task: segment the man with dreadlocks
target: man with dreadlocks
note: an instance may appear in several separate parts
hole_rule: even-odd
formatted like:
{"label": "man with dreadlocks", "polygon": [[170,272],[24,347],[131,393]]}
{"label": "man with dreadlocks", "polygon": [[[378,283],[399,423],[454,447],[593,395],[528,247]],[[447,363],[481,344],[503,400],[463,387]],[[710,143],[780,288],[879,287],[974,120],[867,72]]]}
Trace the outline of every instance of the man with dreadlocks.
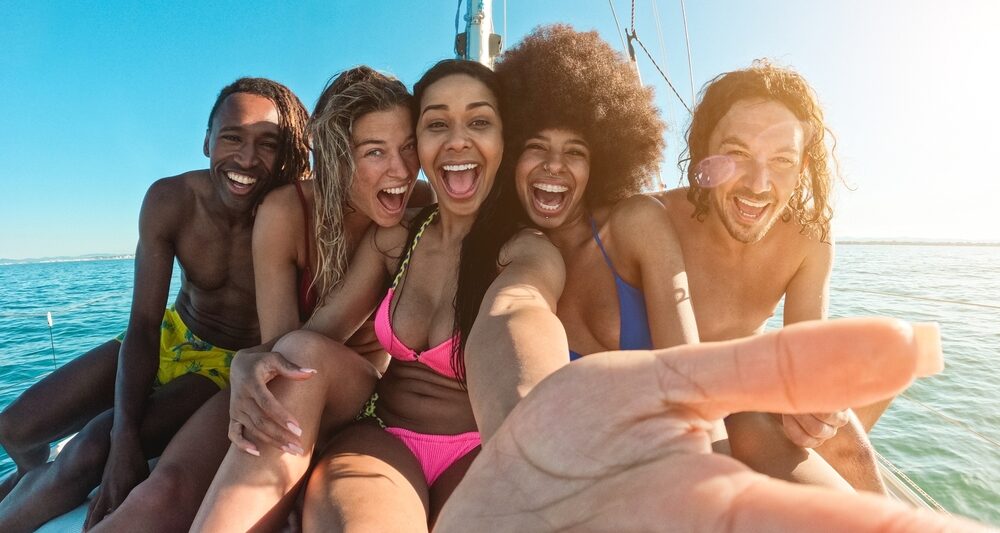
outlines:
{"label": "man with dreadlocks", "polygon": [[[794,71],[757,60],[750,68],[722,74],[706,85],[687,133],[688,149],[687,172],[689,186],[659,194],[680,237],[700,340],[721,341],[759,334],[784,297],[783,324],[826,318],[833,246],[830,236],[831,203],[829,198],[832,177],[823,112],[806,80]],[[849,411],[781,417],[749,413],[731,416],[726,420],[733,455],[761,472],[785,479],[846,487],[843,478],[855,487],[878,492],[884,490],[875,467],[873,452],[865,434],[887,403],[857,411],[862,423]]]}
{"label": "man with dreadlocks", "polygon": [[[0,496],[0,532],[29,531],[81,503],[98,483],[102,486],[89,511],[101,517],[113,511],[134,487],[148,475],[147,459],[158,455],[181,425],[203,402],[228,383],[230,361],[236,350],[260,344],[255,300],[251,250],[251,234],[254,211],[259,201],[275,186],[301,179],[308,171],[308,149],[303,130],[308,114],[296,96],[285,86],[262,78],[242,78],[222,89],[210,113],[203,149],[210,162],[209,168],[158,180],[147,191],[140,213],[132,307],[128,327],[122,335],[82,355],[34,385],[0,415],[0,441],[19,467]],[[181,268],[181,287],[173,305],[165,309],[175,259]],[[46,463],[51,442],[79,431],[54,462]]]}

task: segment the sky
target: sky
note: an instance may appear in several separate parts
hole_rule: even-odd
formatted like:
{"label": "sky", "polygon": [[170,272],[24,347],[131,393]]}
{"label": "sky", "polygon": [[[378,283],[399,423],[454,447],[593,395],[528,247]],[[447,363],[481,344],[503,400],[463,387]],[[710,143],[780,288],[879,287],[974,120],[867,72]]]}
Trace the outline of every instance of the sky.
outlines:
{"label": "sky", "polygon": [[[208,112],[219,89],[241,75],[265,76],[287,84],[310,109],[330,76],[362,63],[397,75],[409,86],[436,60],[452,56],[457,0],[280,2],[104,2],[98,3],[0,1],[0,196],[0,258],[16,259],[99,253],[131,253],[135,247],[139,206],[146,188],[156,179],[207,166],[201,149]],[[1000,196],[1000,171],[990,163],[1000,150],[999,55],[1000,1],[839,0],[835,2],[708,0],[685,2],[692,68],[689,72],[680,0],[635,0],[636,33],[689,105],[695,91],[719,73],[747,67],[754,58],[769,57],[802,73],[816,89],[837,142],[836,151],[844,180],[836,189],[834,228],[836,237],[1000,241],[996,204]],[[623,50],[611,4],[623,26],[631,26],[631,3],[625,0],[507,0],[494,3],[495,30],[513,44],[537,25],[562,21],[582,30],[596,29],[614,48]],[[639,50],[641,79],[655,88],[657,103],[670,127],[661,175],[669,187],[679,184],[678,157],[689,115],[649,60]]]}

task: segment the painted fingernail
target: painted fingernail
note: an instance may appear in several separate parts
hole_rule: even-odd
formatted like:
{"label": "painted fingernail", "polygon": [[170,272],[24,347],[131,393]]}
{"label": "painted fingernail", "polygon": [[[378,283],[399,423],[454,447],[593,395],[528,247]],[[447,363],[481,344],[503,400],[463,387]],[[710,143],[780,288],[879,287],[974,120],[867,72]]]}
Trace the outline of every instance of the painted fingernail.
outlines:
{"label": "painted fingernail", "polygon": [[289,430],[290,431],[297,436],[301,436],[302,435],[302,431],[300,427],[293,422],[287,422],[286,426]]}
{"label": "painted fingernail", "polygon": [[302,372],[312,374],[316,374],[319,372],[315,369],[309,368],[303,368],[305,367],[298,369]]}
{"label": "painted fingernail", "polygon": [[244,451],[249,454],[252,455],[259,457],[260,453],[257,449],[253,448],[245,448]]}
{"label": "painted fingernail", "polygon": [[303,455],[304,453],[304,449],[299,446],[291,443],[287,446],[293,451],[295,455]]}
{"label": "painted fingernail", "polygon": [[917,358],[915,372],[918,377],[927,377],[941,372],[944,368],[944,364],[939,327],[938,323],[914,323],[913,327],[914,339],[917,345]]}
{"label": "painted fingernail", "polygon": [[284,453],[288,454],[295,455],[293,451],[290,447],[291,446],[286,444],[286,445],[281,446],[281,448],[280,448]]}

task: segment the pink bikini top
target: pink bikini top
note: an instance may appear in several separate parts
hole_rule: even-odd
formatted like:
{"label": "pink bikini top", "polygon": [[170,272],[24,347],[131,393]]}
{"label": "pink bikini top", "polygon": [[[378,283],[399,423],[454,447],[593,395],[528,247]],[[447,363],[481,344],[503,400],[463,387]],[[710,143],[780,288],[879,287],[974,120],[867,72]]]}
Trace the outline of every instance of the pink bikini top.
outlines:
{"label": "pink bikini top", "polygon": [[391,286],[377,309],[374,324],[376,336],[386,351],[392,358],[404,361],[416,361],[423,364],[443,376],[453,379],[458,379],[451,365],[451,357],[454,343],[458,341],[457,337],[452,337],[435,346],[419,352],[409,347],[396,336],[393,330],[391,317],[392,301],[395,291],[407,268],[414,248],[425,230],[437,214],[436,209],[423,223],[416,234],[410,247]]}

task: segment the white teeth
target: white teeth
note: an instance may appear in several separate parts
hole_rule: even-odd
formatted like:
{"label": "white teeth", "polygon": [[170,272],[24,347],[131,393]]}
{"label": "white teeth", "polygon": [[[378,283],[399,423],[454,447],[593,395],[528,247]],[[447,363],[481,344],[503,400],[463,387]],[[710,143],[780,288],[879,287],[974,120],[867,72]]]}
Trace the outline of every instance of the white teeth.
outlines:
{"label": "white teeth", "polygon": [[449,165],[444,165],[442,168],[446,171],[452,172],[468,170],[473,169],[478,167],[480,165],[473,163],[465,163],[467,164]]}
{"label": "white teeth", "polygon": [[553,193],[560,193],[568,191],[568,187],[560,185],[544,183],[536,183],[532,185],[532,186],[543,191]]}
{"label": "white teeth", "polygon": [[756,202],[737,197],[736,200],[741,203],[753,208],[759,208],[766,207],[771,202]]}
{"label": "white teeth", "polygon": [[562,204],[560,203],[552,206],[538,202],[536,202],[536,206],[537,204],[542,210],[549,211],[554,211],[558,210],[561,206]]}
{"label": "white teeth", "polygon": [[388,188],[382,189],[381,191],[387,194],[394,195],[403,194],[408,190],[408,186],[398,186],[400,187]]}
{"label": "white teeth", "polygon": [[255,183],[257,179],[250,176],[245,175],[232,172],[227,172],[226,174],[229,179],[235,182],[245,185],[251,185]]}

